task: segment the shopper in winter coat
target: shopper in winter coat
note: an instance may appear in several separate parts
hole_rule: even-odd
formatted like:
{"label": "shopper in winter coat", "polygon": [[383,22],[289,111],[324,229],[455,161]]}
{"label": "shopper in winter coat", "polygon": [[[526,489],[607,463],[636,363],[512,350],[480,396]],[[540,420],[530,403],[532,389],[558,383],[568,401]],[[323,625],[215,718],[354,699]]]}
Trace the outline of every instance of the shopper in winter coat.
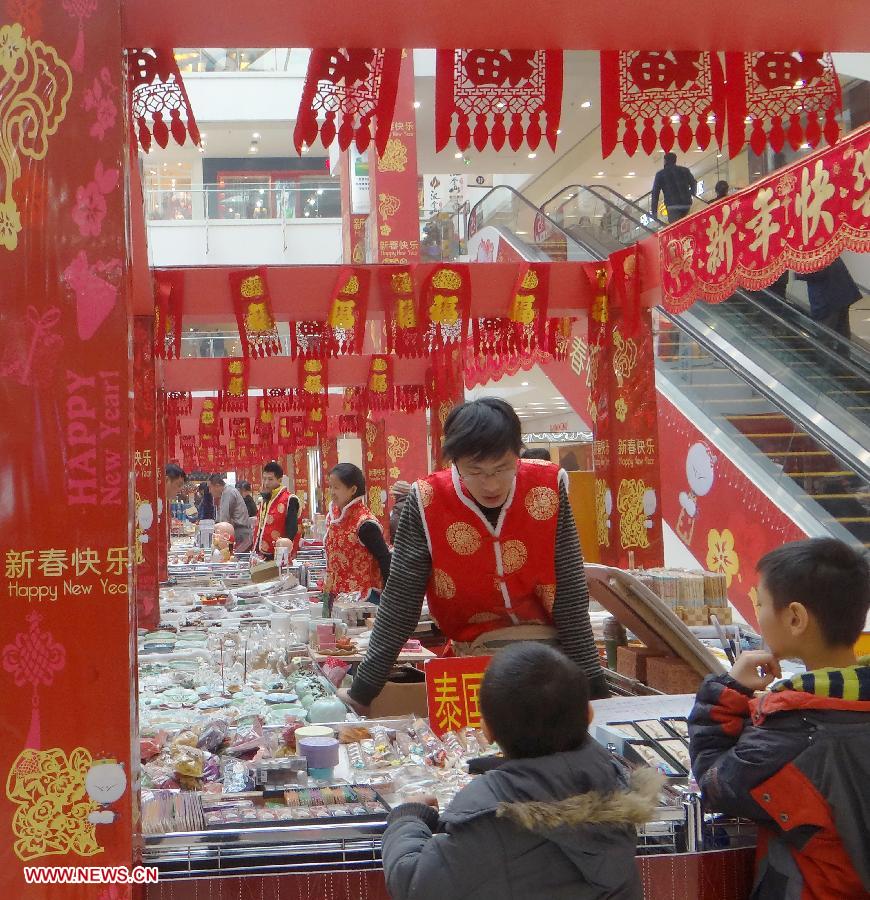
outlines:
{"label": "shopper in winter coat", "polygon": [[668,222],[672,224],[688,214],[696,193],[697,183],[689,168],[677,165],[677,155],[671,152],[664,154],[664,167],[655,174],[651,194],[651,216],[658,219],[659,196],[663,193],[668,217]]}
{"label": "shopper in winter coat", "polygon": [[[870,573],[865,555],[834,539],[821,538],[784,545],[759,561],[758,620],[768,651],[743,652],[729,675],[708,678],[702,685],[689,721],[693,770],[709,809],[755,820],[760,825],[754,900],[867,900],[870,889],[870,656],[856,661],[853,647],[863,628],[870,603]],[[778,658],[802,658],[808,672],[774,684],[770,691],[754,696],[781,675]]]}
{"label": "shopper in winter coat", "polygon": [[811,318],[837,332],[847,339],[851,339],[851,331],[849,313],[850,306],[860,300],[862,295],[842,258],[838,257],[829,265],[815,272],[797,273],[795,277],[806,282]]}
{"label": "shopper in winter coat", "polygon": [[636,825],[649,820],[662,780],[652,769],[637,773],[631,788],[621,767],[605,749],[588,737],[588,685],[582,670],[552,647],[533,641],[509,645],[496,653],[482,682],[480,700],[485,732],[503,749],[508,762],[478,777],[455,797],[440,818],[431,798],[398,806],[391,812],[383,843],[383,862],[389,890],[393,900],[465,900],[531,900],[535,898],[583,900],[641,900],[642,890],[635,863]]}

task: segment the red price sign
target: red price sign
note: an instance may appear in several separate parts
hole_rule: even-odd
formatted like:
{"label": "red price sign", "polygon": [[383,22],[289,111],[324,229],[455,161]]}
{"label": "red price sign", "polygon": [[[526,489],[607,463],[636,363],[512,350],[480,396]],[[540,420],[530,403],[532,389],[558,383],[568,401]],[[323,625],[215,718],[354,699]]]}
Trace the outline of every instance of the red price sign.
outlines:
{"label": "red price sign", "polygon": [[466,727],[480,727],[481,721],[479,702],[479,693],[484,673],[491,658],[490,656],[427,660],[425,667],[428,714],[432,730],[439,737],[448,731],[458,731]]}

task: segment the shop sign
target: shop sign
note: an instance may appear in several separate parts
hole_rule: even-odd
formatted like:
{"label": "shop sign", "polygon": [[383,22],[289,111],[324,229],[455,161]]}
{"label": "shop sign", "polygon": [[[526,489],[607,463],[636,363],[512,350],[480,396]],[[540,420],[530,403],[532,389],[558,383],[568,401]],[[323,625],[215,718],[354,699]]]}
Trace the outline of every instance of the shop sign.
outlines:
{"label": "shop sign", "polygon": [[439,737],[448,731],[457,732],[467,727],[476,728],[482,726],[479,702],[479,693],[484,673],[490,661],[490,656],[427,660],[425,664],[428,715],[431,728]]}

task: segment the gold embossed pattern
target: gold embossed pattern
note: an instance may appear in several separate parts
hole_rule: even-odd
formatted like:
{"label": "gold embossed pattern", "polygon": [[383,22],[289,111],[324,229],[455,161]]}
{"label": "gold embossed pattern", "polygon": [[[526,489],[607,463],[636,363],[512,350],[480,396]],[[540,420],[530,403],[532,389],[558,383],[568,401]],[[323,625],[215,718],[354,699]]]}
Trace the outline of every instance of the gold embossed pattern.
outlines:
{"label": "gold embossed pattern", "polygon": [[530,516],[539,521],[544,521],[553,517],[558,509],[558,495],[554,489],[547,487],[535,487],[528,492],[525,499],[525,506]]}
{"label": "gold embossed pattern", "polygon": [[470,556],[477,552],[481,545],[481,537],[479,532],[472,526],[466,523],[459,522],[449,525],[446,531],[446,540],[453,551],[462,556]]}

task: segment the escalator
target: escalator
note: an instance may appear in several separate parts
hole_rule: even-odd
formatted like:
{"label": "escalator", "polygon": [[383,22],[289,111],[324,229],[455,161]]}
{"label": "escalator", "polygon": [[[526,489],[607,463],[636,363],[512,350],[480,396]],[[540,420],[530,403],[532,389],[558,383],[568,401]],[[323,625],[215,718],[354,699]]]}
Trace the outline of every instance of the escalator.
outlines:
{"label": "escalator", "polygon": [[[705,434],[714,434],[727,455],[811,536],[828,534],[858,545],[870,545],[870,353],[816,323],[783,298],[769,291],[740,292],[721,304],[697,303],[680,316],[654,309],[654,336],[657,389]],[[486,235],[523,259],[594,260],[650,236],[660,224],[628,199],[606,188],[576,186],[563,190],[555,219],[508,187],[498,187],[485,196],[472,211],[469,234]]]}

